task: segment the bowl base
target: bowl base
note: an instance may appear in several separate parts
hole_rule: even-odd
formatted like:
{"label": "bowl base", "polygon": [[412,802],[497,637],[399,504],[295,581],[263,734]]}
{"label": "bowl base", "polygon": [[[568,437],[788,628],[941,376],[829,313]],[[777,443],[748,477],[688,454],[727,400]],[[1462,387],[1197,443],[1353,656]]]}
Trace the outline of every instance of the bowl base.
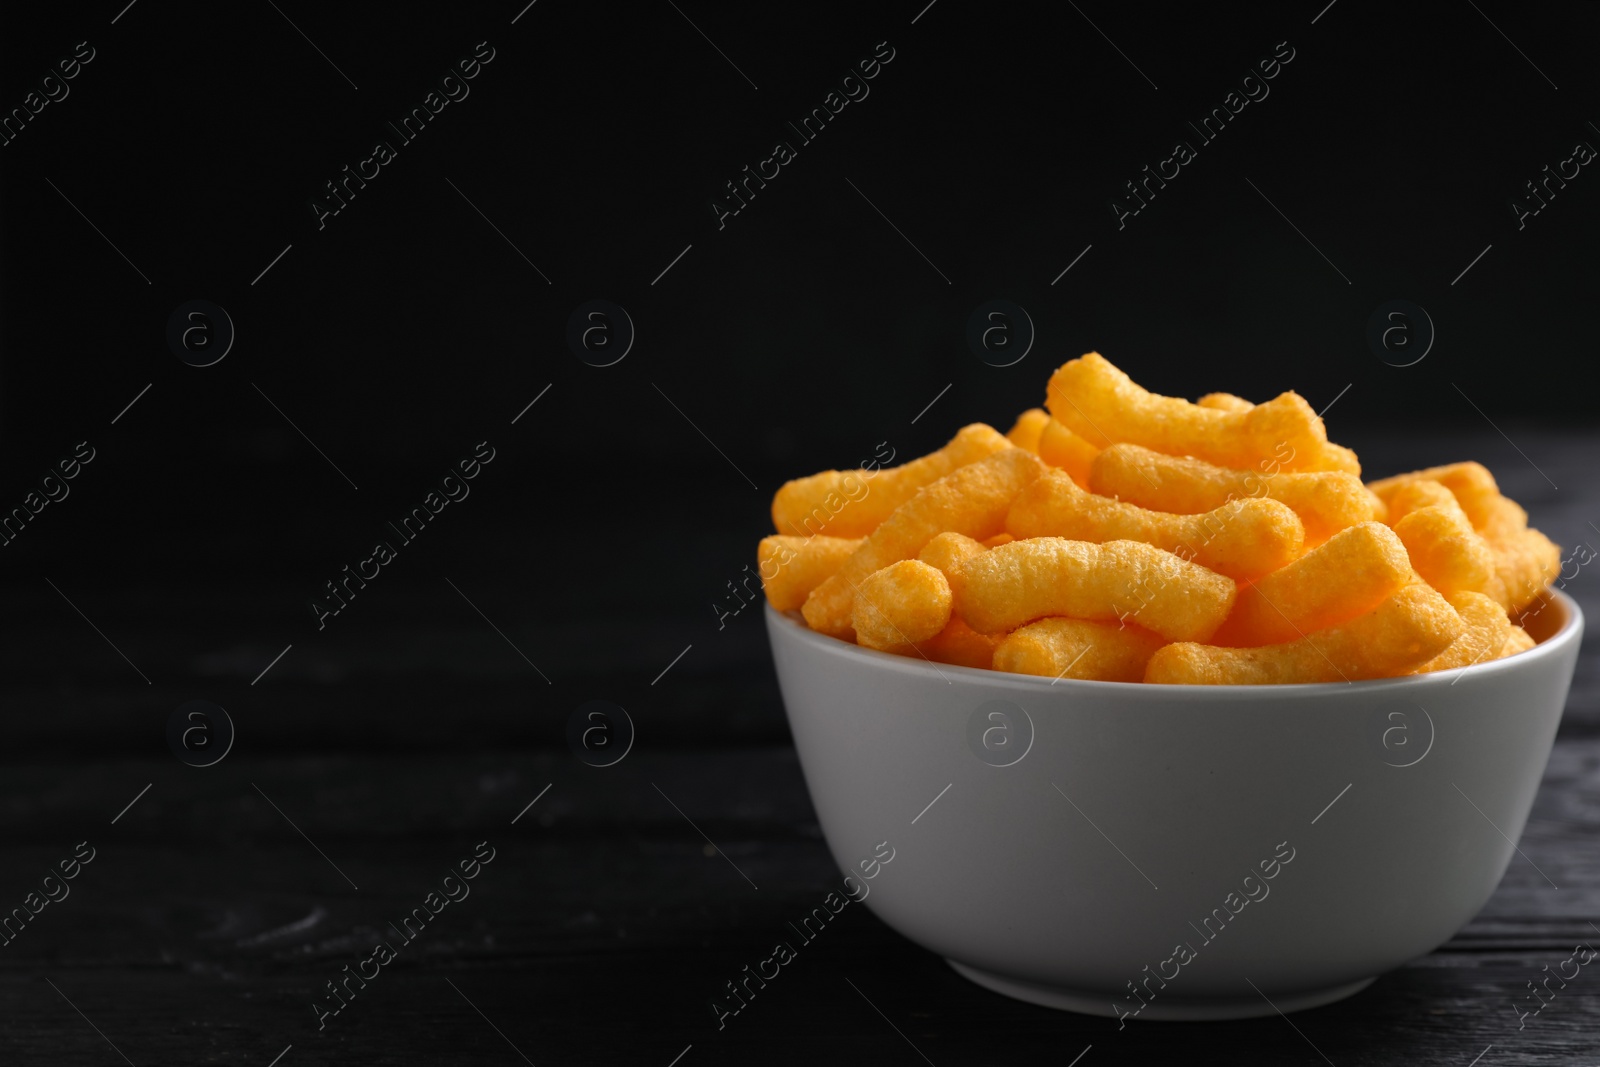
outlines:
{"label": "bowl base", "polygon": [[[1145,1005],[1134,1019],[1161,1021],[1208,1021],[1252,1018],[1319,1007],[1348,997],[1364,989],[1375,980],[1375,976],[1350,983],[1316,990],[1276,996],[1270,1004],[1262,996],[1197,998],[1163,997]],[[960,975],[994,992],[1041,1006],[1118,1019],[1122,1014],[1113,1006],[1113,998],[1127,996],[1122,994],[1081,990],[1040,984],[1000,975],[948,959],[947,963]]]}

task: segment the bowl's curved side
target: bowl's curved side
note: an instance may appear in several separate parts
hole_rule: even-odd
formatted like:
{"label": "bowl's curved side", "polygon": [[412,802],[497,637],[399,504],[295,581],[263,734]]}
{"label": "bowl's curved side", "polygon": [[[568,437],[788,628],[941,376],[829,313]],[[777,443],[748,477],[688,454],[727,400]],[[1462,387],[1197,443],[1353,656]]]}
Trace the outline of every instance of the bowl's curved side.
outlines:
{"label": "bowl's curved side", "polygon": [[[835,859],[861,880],[873,911],[904,935],[942,955],[987,972],[1054,987],[1104,992],[1108,1013],[1137,1007],[1141,999],[1192,1000],[1314,990],[1367,979],[1445,942],[1481,908],[1506,869],[1539,783],[1570,684],[1582,626],[1575,603],[1557,595],[1569,618],[1560,632],[1530,653],[1462,671],[1353,685],[1274,687],[1162,687],[1044,680],[905,661],[828,640],[769,610],[768,623],[781,689],[814,806]],[[1008,701],[1010,738],[1027,753],[1007,767],[980,758],[986,704]],[[895,851],[891,864],[858,870],[882,841]]]}

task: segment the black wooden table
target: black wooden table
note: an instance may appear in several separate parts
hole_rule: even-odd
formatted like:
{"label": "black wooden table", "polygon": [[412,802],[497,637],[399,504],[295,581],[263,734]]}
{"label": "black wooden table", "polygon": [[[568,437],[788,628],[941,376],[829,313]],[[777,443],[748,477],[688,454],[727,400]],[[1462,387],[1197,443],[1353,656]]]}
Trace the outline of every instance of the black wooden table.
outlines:
{"label": "black wooden table", "polygon": [[[1034,1007],[981,990],[859,908],[849,908],[722,1029],[708,1003],[838,881],[784,729],[757,615],[748,611],[716,630],[695,591],[749,552],[731,533],[664,583],[652,617],[607,656],[592,652],[601,635],[564,628],[488,593],[477,604],[555,677],[542,682],[424,566],[413,579],[414,613],[374,611],[337,642],[301,641],[254,686],[250,682],[276,649],[214,636],[209,608],[274,596],[242,579],[195,593],[94,595],[90,615],[116,654],[32,574],[8,578],[8,735],[0,797],[0,909],[53,895],[0,952],[0,1064],[10,1065],[617,1064],[693,1067],[709,1063],[1082,1064],[1212,1061],[1275,1064],[1582,1064],[1600,1060],[1600,971],[1586,969],[1537,1014],[1520,1018],[1530,987],[1585,942],[1600,948],[1600,669],[1586,653],[1519,855],[1484,911],[1449,943],[1336,1005],[1283,1017],[1217,1024],[1118,1023]],[[1439,442],[1356,442],[1374,475],[1399,467],[1390,457],[1483,456],[1554,538],[1600,547],[1600,444],[1591,437],[1513,430],[1541,476],[1493,434]],[[626,759],[607,769],[580,764],[561,739],[571,709],[602,695],[631,707],[640,737]],[[198,696],[227,705],[240,731],[233,751],[214,767],[185,767],[167,749],[162,731],[172,708]],[[437,915],[408,942],[393,928],[436,893]],[[1566,587],[1596,617],[1600,580],[1586,567]],[[43,882],[57,863],[93,852],[69,883]],[[491,856],[470,881],[446,879],[473,856]],[[328,986],[364,966],[366,975],[335,1001]],[[361,963],[384,938],[398,949],[382,966]]]}

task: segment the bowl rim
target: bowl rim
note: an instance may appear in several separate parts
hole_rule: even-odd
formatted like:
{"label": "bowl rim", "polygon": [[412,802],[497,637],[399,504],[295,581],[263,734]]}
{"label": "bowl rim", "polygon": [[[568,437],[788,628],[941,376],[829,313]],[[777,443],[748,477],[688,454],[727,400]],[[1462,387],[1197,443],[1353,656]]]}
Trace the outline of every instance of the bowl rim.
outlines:
{"label": "bowl rim", "polygon": [[1454,684],[1464,678],[1481,678],[1551,660],[1581,638],[1585,618],[1577,601],[1560,589],[1550,588],[1545,594],[1566,613],[1560,628],[1533,648],[1510,656],[1463,667],[1414,675],[1357,681],[1247,685],[1155,684],[1058,678],[946,664],[869,649],[811,630],[798,612],[779,612],[768,602],[763,605],[770,640],[775,642],[781,633],[826,655],[925,680],[950,682],[951,675],[970,682],[1043,693],[1111,696],[1117,693],[1195,698],[1222,698],[1230,700],[1271,700],[1275,694],[1293,694],[1296,698],[1355,693],[1378,696],[1393,691]]}

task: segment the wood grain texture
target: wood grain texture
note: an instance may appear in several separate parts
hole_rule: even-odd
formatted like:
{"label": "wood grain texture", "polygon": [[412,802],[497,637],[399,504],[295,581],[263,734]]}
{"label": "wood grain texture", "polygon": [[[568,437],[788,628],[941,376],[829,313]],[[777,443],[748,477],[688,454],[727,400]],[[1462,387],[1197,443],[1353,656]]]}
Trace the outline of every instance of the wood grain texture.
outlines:
{"label": "wood grain texture", "polygon": [[[99,850],[64,900],[50,905],[0,955],[0,1063],[120,1063],[107,1038],[134,1063],[265,1064],[291,1043],[282,1064],[522,1063],[484,1015],[535,1063],[666,1063],[691,1043],[690,1063],[816,1063],[845,1053],[920,1063],[879,1010],[935,1064],[1064,1062],[1090,1043],[1096,1062],[1151,1062],[1204,1049],[1261,1063],[1322,1063],[1309,1041],[1336,1064],[1464,1064],[1491,1045],[1483,1063],[1559,1064],[1593,1053],[1600,1028],[1600,983],[1586,970],[1520,1030],[1514,1004],[1578,942],[1600,943],[1600,864],[1591,845],[1600,816],[1600,739],[1560,740],[1520,847],[1561,887],[1558,891],[1518,858],[1482,914],[1447,945],[1337,1005],[1281,1019],[1206,1025],[1129,1025],[1034,1008],[981,991],[859,909],[849,909],[720,1032],[707,1001],[838,878],[816,826],[793,753],[785,748],[636,754],[613,769],[588,769],[563,752],[412,756],[236,758],[201,771],[164,759],[38,764],[8,770],[2,825],[10,846],[0,889],[8,906],[82,838]],[[483,839],[497,850],[464,899],[451,904],[319,1033],[311,1001],[386,932]],[[112,827],[109,819],[149,781],[153,787]],[[552,787],[514,826],[510,822],[547,783]],[[712,851],[685,814],[725,852]]]}
{"label": "wood grain texture", "polygon": [[[705,601],[746,557],[730,543],[666,573],[656,614],[632,619],[596,653],[594,622],[562,629],[488,584],[478,604],[557,681],[548,688],[434,573],[397,583],[338,633],[299,643],[259,688],[247,684],[283,644],[237,643],[238,621],[284,593],[241,583],[187,598],[94,594],[89,613],[153,679],[149,688],[47,589],[16,584],[13,626],[3,650],[9,744],[0,764],[0,908],[11,909],[81,840],[99,850],[61,902],[49,904],[0,955],[0,1065],[228,1064],[288,1067],[328,1064],[671,1064],[713,1064],[1064,1064],[1144,1063],[1397,1064],[1585,1064],[1600,1061],[1600,969],[1588,968],[1519,1029],[1527,986],[1585,942],[1600,945],[1600,659],[1588,641],[1550,763],[1516,857],[1484,911],[1449,943],[1342,1003],[1292,1016],[1222,1024],[1130,1024],[1039,1009],[982,991],[857,907],[848,909],[722,1031],[707,1004],[723,983],[766,954],[785,925],[837,882],[784,725],[758,619],[748,611],[719,631]],[[1363,446],[1370,474],[1459,457],[1508,453],[1494,471],[1559,543],[1600,545],[1594,485],[1600,444],[1572,435],[1529,443],[1559,492],[1489,435]],[[484,839],[498,852],[472,885],[320,1032],[311,1002]],[[636,716],[641,744],[616,768],[587,768],[565,749],[561,731],[571,708],[596,696],[619,700]],[[227,705],[241,731],[234,752],[214,768],[188,768],[167,753],[160,733],[173,706],[199,696]],[[1567,588],[1600,619],[1600,573],[1590,565]],[[689,642],[695,646],[656,687],[649,682]]]}

